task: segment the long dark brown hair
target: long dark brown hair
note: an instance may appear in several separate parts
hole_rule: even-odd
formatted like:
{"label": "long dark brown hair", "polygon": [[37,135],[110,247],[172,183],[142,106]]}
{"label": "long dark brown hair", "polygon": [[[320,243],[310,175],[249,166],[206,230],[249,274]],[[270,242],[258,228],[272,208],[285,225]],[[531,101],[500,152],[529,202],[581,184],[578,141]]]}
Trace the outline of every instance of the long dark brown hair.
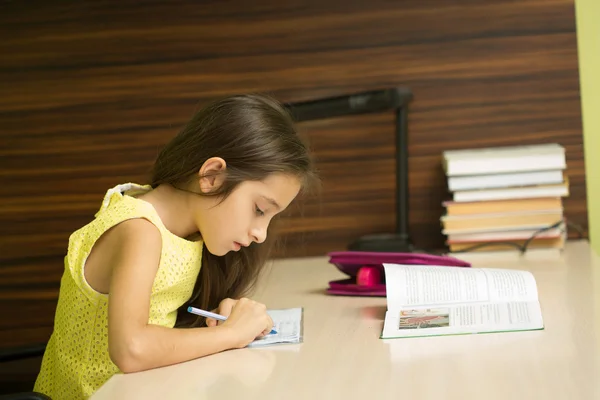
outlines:
{"label": "long dark brown hair", "polygon": [[[204,195],[217,196],[224,201],[240,183],[248,180],[259,181],[274,173],[290,174],[298,178],[303,189],[313,187],[318,180],[306,141],[300,137],[291,116],[281,104],[269,96],[253,94],[232,96],[211,103],[197,112],[179,133],[160,152],[152,170],[151,187],[167,184],[180,188],[189,185],[192,179],[197,179],[200,168],[210,157],[221,157],[226,161],[225,178],[218,190]],[[202,264],[192,297],[179,311],[176,326],[181,327],[203,326],[206,320],[184,312],[188,305],[207,310],[215,309],[224,298],[237,298],[247,295],[254,286],[275,245],[274,218],[269,227],[266,240],[260,244],[255,243],[237,252],[230,252],[223,256],[215,256],[203,247]]]}

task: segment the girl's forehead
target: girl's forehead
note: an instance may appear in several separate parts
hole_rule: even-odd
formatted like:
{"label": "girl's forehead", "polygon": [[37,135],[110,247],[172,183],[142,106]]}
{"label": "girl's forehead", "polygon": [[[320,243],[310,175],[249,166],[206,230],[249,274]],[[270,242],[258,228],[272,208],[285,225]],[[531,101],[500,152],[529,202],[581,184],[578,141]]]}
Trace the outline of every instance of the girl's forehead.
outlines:
{"label": "girl's forehead", "polygon": [[281,209],[285,209],[297,195],[300,189],[300,180],[294,176],[281,174],[273,174],[260,181],[251,181],[245,182],[248,190],[253,191],[255,195],[261,197],[265,200]]}

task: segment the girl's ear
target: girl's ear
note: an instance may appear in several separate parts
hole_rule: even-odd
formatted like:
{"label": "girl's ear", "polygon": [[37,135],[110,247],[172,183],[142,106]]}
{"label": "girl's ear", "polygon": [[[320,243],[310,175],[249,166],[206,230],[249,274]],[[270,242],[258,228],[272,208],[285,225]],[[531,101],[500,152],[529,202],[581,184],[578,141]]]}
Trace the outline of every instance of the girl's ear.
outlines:
{"label": "girl's ear", "polygon": [[199,185],[202,193],[209,193],[219,188],[223,184],[225,177],[226,163],[221,157],[212,157],[204,163],[198,172],[199,181]]}

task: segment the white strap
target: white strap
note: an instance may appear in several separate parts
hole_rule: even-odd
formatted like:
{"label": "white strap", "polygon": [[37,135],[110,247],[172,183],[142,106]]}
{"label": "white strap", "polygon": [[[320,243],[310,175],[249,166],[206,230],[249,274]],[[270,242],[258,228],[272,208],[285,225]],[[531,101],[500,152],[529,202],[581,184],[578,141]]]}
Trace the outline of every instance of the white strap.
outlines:
{"label": "white strap", "polygon": [[108,190],[105,195],[103,201],[101,208],[102,210],[107,208],[109,206],[111,197],[116,193],[124,193],[133,189],[144,190],[143,186],[137,184],[131,183],[124,183],[126,184],[121,184],[114,187]]}

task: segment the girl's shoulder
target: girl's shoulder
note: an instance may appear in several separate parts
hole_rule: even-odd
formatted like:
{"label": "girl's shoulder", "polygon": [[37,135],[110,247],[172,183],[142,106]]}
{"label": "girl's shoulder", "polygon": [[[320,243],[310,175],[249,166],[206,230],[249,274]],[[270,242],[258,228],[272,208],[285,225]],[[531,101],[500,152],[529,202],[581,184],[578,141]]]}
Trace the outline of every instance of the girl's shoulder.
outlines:
{"label": "girl's shoulder", "polygon": [[143,218],[148,220],[154,224],[162,231],[164,226],[157,212],[151,204],[137,198],[140,195],[148,192],[153,189],[148,185],[141,185],[133,183],[121,184],[109,189],[105,194],[99,209],[94,216],[99,225],[103,225],[107,224],[111,225],[134,218]]}
{"label": "girl's shoulder", "polygon": [[124,224],[121,234],[127,234],[138,235],[135,229],[155,230],[149,235],[160,233],[163,249],[169,253],[178,253],[195,257],[202,251],[202,241],[191,241],[175,235],[166,228],[153,205],[136,197],[153,189],[148,185],[141,185],[133,183],[126,183],[111,188],[106,193],[99,209],[96,213],[93,220],[72,234],[69,241],[69,250],[86,253],[90,251],[97,240],[107,232],[126,221],[144,219],[135,223]]}
{"label": "girl's shoulder", "polygon": [[[138,197],[153,190],[150,185],[142,185],[134,183],[126,183],[114,187],[108,190],[105,195],[100,208],[95,216],[96,224],[104,230],[122,222],[131,219],[137,218],[145,219],[153,224],[158,230],[162,237],[163,244],[168,250],[172,247],[172,251],[197,253],[203,244],[201,239],[197,238],[183,238],[176,235],[167,229],[155,208],[152,204]],[[143,223],[138,226],[144,226]]]}
{"label": "girl's shoulder", "polygon": [[[146,193],[152,190],[151,185],[142,185],[134,183],[126,183],[117,185],[107,190],[101,203],[100,208],[96,214],[98,216],[110,209],[112,211],[121,209],[125,206],[131,207],[135,205],[133,208],[142,208],[144,212],[148,208],[149,204],[136,198],[140,195]],[[129,200],[137,200],[135,201],[127,201]],[[119,208],[114,206],[119,205]]]}
{"label": "girl's shoulder", "polygon": [[[78,244],[77,247],[84,243],[90,246],[94,244],[101,236],[109,230],[122,222],[129,220],[142,218],[148,220],[160,230],[161,230],[162,223],[155,210],[149,203],[136,199],[133,194],[143,193],[152,189],[148,186],[130,183],[115,186],[107,191],[93,219],[72,233],[70,237],[70,245],[74,242]],[[84,248],[89,247],[84,244]]]}

